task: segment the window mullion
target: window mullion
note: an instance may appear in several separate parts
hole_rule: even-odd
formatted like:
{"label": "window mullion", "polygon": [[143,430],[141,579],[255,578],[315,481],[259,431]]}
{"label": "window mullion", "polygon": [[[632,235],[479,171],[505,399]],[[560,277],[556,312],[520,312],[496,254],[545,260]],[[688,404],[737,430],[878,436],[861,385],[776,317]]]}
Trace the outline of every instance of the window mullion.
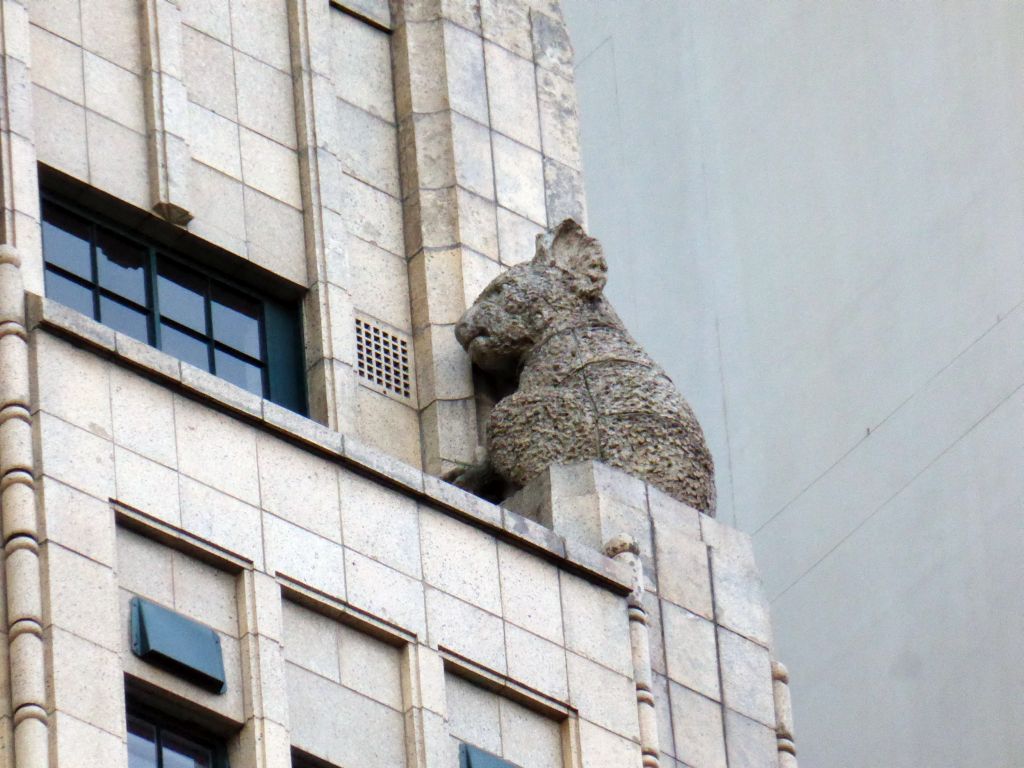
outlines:
{"label": "window mullion", "polygon": [[259,311],[259,326],[261,361],[260,359],[262,381],[263,397],[269,400],[272,396],[269,367],[269,357],[267,339],[266,316],[266,307],[265,303],[261,303]]}
{"label": "window mullion", "polygon": [[212,339],[214,349],[230,354],[232,356],[259,368],[266,368],[266,361],[262,359],[254,357],[247,353],[222,342]]}
{"label": "window mullion", "polygon": [[159,349],[161,345],[161,338],[158,285],[157,258],[156,249],[148,246],[148,264],[147,291],[149,292],[150,318],[152,329],[151,333],[152,345]]}
{"label": "window mullion", "polygon": [[208,363],[210,372],[216,375],[215,354],[215,344],[213,332],[212,309],[212,282],[207,275],[205,281],[204,308],[205,312],[206,332],[206,339],[208,351]]}
{"label": "window mullion", "polygon": [[114,301],[122,305],[148,315],[150,312],[150,308],[120,294],[113,290],[98,286],[96,290],[99,294],[101,298],[106,298]]}
{"label": "window mullion", "polygon": [[163,728],[158,724],[154,722],[155,747],[157,768],[164,768],[163,753],[162,740]]}
{"label": "window mullion", "polygon": [[98,231],[95,222],[90,222],[89,226],[90,238],[90,268],[91,274],[93,306],[93,318],[101,322],[98,265],[97,247]]}

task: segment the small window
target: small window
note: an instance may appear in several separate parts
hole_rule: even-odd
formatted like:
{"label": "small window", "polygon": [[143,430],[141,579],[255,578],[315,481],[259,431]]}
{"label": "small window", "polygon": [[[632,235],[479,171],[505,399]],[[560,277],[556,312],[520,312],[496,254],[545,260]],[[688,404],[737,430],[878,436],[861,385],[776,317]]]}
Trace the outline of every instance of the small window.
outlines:
{"label": "small window", "polygon": [[291,755],[291,768],[335,768],[324,761],[306,754],[294,748],[293,747]]}
{"label": "small window", "polygon": [[298,303],[289,304],[256,293],[147,240],[141,239],[45,195],[42,204],[46,295],[110,327],[297,412],[305,413],[305,393]]}
{"label": "small window", "polygon": [[461,743],[459,752],[460,762],[460,768],[519,768],[518,766],[497,756],[466,743]]}
{"label": "small window", "polygon": [[226,751],[223,742],[191,725],[164,716],[158,712],[137,704],[129,698],[127,714],[128,750],[128,768],[227,768]]}

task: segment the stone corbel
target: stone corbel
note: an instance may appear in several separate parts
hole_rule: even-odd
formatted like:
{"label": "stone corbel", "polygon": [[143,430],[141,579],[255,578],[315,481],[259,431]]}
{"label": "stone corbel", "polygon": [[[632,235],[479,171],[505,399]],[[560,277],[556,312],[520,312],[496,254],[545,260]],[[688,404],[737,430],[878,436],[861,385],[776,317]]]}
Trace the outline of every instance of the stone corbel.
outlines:
{"label": "stone corbel", "polygon": [[143,0],[142,48],[144,57],[145,104],[148,129],[148,146],[152,207],[155,212],[171,223],[184,226],[194,217],[189,211],[188,176],[191,153],[188,143],[188,109],[187,92],[183,81],[180,9],[175,0]]}

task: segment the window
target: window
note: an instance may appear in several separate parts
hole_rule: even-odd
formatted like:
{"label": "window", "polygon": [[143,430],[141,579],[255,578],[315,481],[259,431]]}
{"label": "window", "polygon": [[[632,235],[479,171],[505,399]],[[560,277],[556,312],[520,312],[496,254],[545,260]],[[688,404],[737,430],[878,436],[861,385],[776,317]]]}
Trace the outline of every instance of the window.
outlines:
{"label": "window", "polygon": [[471,745],[465,743],[461,743],[459,752],[460,762],[460,768],[518,768],[516,765],[501,758]]}
{"label": "window", "polygon": [[129,699],[127,715],[128,749],[128,768],[227,768],[226,751],[222,742],[209,735],[198,731],[195,726],[173,720],[155,711],[141,706]]}
{"label": "window", "polygon": [[130,234],[44,194],[42,205],[46,295],[120,332],[154,346],[182,360],[298,412],[305,412],[305,394],[298,306],[262,296],[149,241]]}
{"label": "window", "polygon": [[291,754],[291,768],[335,768],[323,761],[293,748]]}

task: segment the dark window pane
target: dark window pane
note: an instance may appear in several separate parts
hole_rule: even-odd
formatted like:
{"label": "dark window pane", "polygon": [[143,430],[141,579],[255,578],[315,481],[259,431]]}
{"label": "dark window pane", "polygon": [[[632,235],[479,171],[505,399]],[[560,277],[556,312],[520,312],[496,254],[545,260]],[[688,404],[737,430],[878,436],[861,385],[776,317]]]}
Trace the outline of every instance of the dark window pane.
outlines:
{"label": "dark window pane", "polygon": [[101,296],[100,301],[100,321],[107,326],[147,343],[149,342],[147,315],[107,297]]}
{"label": "dark window pane", "polygon": [[200,746],[184,738],[164,730],[162,736],[162,746],[163,768],[212,768],[212,758],[210,750]]}
{"label": "dark window pane", "polygon": [[87,280],[92,280],[90,249],[91,223],[58,207],[44,203],[42,232],[44,257],[46,262],[57,265]]}
{"label": "dark window pane", "polygon": [[167,317],[200,333],[207,334],[204,300],[208,279],[165,259],[161,259],[158,271],[158,288],[159,310],[162,317]]}
{"label": "dark window pane", "polygon": [[155,728],[150,724],[133,717],[128,717],[128,768],[158,768],[157,758],[156,737]]}
{"label": "dark window pane", "polygon": [[217,375],[241,387],[261,396],[263,395],[262,369],[258,366],[252,364],[226,352],[218,349],[215,353],[215,371]]}
{"label": "dark window pane", "polygon": [[85,287],[48,269],[45,274],[45,291],[47,296],[90,317],[94,317],[93,297],[91,289]]}
{"label": "dark window pane", "polygon": [[261,350],[260,329],[261,302],[230,290],[214,283],[212,294],[212,307],[213,335],[215,339],[233,348],[256,358],[262,358]]}
{"label": "dark window pane", "polygon": [[160,348],[169,354],[204,370],[210,370],[207,342],[194,337],[165,324],[161,324]]}
{"label": "dark window pane", "polygon": [[306,413],[303,340],[300,327],[301,314],[297,303],[283,304],[268,299],[264,305],[264,332],[266,344],[265,356],[269,391],[266,396],[275,402],[299,413]]}
{"label": "dark window pane", "polygon": [[141,305],[147,305],[146,296],[146,272],[147,254],[145,249],[108,231],[100,229],[97,234],[97,261],[100,285]]}

